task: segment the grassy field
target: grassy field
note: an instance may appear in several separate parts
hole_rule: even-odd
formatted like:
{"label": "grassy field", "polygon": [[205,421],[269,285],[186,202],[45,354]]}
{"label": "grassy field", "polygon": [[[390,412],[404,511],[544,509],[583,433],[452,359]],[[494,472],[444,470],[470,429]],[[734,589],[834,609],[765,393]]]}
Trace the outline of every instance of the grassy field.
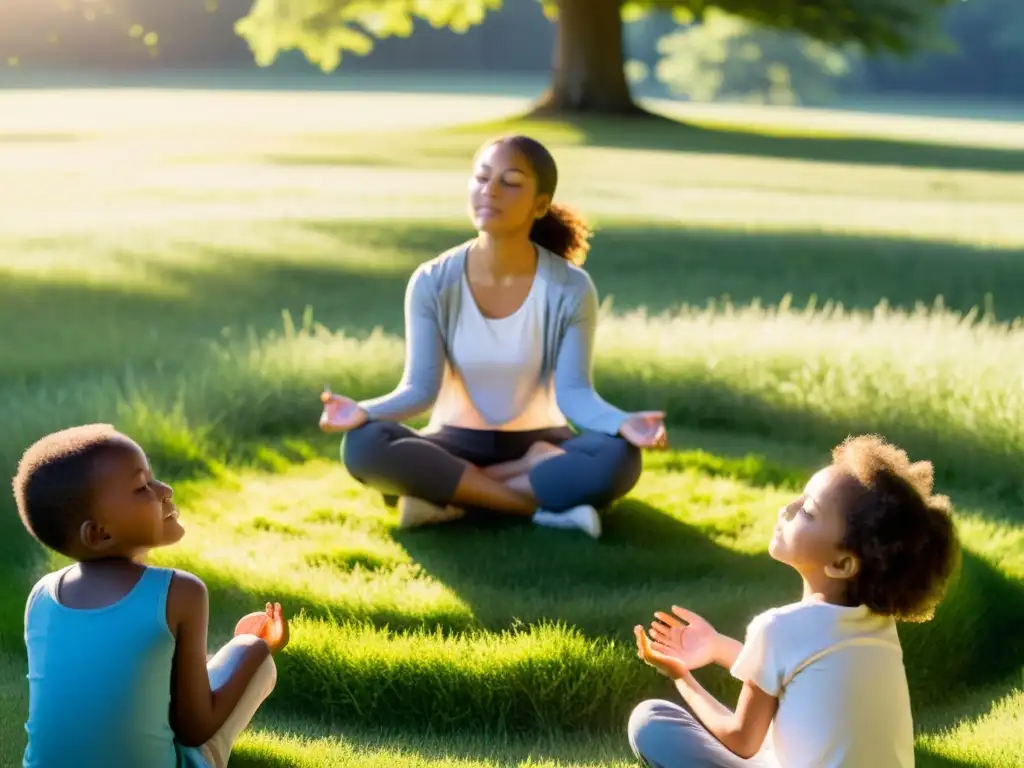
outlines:
{"label": "grassy field", "polygon": [[[630,627],[673,602],[687,605],[736,635],[755,612],[793,597],[798,583],[764,552],[775,511],[850,432],[879,431],[937,466],[940,489],[953,495],[966,551],[963,571],[933,623],[901,628],[919,731],[920,766],[1014,766],[1024,748],[1020,725],[1024,710],[1024,381],[1018,361],[1024,359],[1024,154],[1019,123],[844,115],[682,110],[691,125],[602,123],[515,125],[551,142],[562,167],[561,197],[590,213],[598,229],[588,266],[606,302],[597,372],[601,392],[625,408],[664,407],[673,426],[673,452],[652,458],[635,493],[610,511],[602,541],[512,525],[398,532],[394,512],[349,478],[337,462],[337,442],[316,432],[321,386],[363,397],[389,389],[401,373],[401,295],[412,267],[470,235],[461,211],[471,152],[523,102],[454,95],[144,91],[72,92],[0,91],[0,401],[0,463],[11,472],[24,446],[46,431],[83,421],[110,420],[141,441],[160,473],[174,481],[189,536],[155,560],[197,572],[211,589],[214,642],[226,640],[238,615],[278,598],[293,617],[293,643],[281,658],[279,687],[235,753],[238,766],[628,765],[624,728],[630,708],[642,698],[672,692],[632,654]],[[0,765],[20,764],[25,708],[22,611],[32,579],[55,565],[24,536],[7,495],[0,510]],[[722,697],[737,691],[725,674],[701,676]]]}

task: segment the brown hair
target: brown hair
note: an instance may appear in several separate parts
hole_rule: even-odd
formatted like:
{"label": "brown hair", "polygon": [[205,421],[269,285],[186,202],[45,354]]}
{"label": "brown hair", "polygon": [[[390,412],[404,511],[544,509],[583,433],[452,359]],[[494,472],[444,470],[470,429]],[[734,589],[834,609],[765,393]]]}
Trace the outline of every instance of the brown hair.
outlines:
{"label": "brown hair", "polygon": [[[530,233],[530,240],[571,262],[581,266],[589,250],[589,242],[592,232],[587,222],[581,214],[568,206],[552,203],[544,217],[535,222]],[[537,194],[547,194],[553,198],[558,183],[558,171],[554,158],[545,146],[533,138],[516,134],[495,139],[490,145],[504,144],[511,147],[521,155],[531,167],[536,178]]]}
{"label": "brown hair", "polygon": [[948,583],[959,562],[960,551],[949,498],[933,494],[934,472],[932,464],[926,461],[911,463],[906,453],[874,434],[847,439],[833,450],[833,464],[855,482],[846,513],[846,528],[841,546],[860,558],[860,571],[850,580],[846,596],[848,604],[864,604],[875,613],[913,622],[929,621],[946,592]]}

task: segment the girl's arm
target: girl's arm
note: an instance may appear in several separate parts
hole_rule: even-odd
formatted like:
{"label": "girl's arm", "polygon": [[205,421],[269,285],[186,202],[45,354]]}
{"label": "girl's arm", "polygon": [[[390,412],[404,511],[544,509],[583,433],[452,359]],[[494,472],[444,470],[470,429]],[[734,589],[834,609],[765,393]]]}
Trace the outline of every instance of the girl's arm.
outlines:
{"label": "girl's arm", "polygon": [[260,666],[270,654],[270,648],[264,641],[257,639],[246,649],[240,662],[226,682],[216,690],[212,691],[207,666],[207,641],[209,606],[207,590],[202,581],[191,574],[175,571],[168,592],[168,625],[176,639],[172,676],[170,721],[177,740],[185,746],[199,746],[210,740],[224,724],[241,699]]}
{"label": "girl's arm", "polygon": [[389,394],[359,403],[370,420],[402,421],[415,417],[432,406],[436,400],[443,377],[446,359],[439,317],[437,288],[424,267],[420,267],[413,274],[408,283],[405,296],[405,361],[403,375],[398,385]]}
{"label": "girl's arm", "polygon": [[743,648],[743,643],[727,635],[719,634],[716,641],[715,664],[728,670],[734,666],[739,655]]}
{"label": "girl's arm", "polygon": [[579,271],[574,274],[572,279],[580,282],[575,286],[581,293],[579,304],[563,338],[557,355],[554,376],[556,397],[559,408],[571,422],[579,427],[615,436],[628,415],[601,398],[594,389],[593,381],[594,349],[598,316],[598,297],[593,282],[585,272]]}
{"label": "girl's arm", "polygon": [[748,759],[756,755],[762,746],[777,708],[778,700],[752,683],[746,681],[740,694],[735,713],[720,703],[687,671],[675,680],[676,687],[695,716],[716,739],[737,756]]}

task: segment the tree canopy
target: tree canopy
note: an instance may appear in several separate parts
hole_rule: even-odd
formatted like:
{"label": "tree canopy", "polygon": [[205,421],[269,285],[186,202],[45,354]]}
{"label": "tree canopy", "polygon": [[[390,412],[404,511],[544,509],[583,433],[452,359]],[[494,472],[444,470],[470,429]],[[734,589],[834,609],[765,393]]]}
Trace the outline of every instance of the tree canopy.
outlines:
{"label": "tree canopy", "polygon": [[[503,0],[288,0],[255,0],[249,15],[236,25],[237,32],[248,42],[259,64],[271,64],[280,52],[299,49],[312,63],[327,71],[337,68],[346,52],[361,55],[371,51],[376,38],[411,35],[416,18],[435,26],[464,31],[482,22],[489,11],[500,9]],[[716,8],[765,26],[798,32],[830,44],[856,43],[868,51],[910,52],[933,31],[938,14],[951,0],[632,0],[619,4],[626,18],[635,18],[653,9],[671,9],[682,23],[700,19],[707,10]],[[554,19],[563,0],[539,0]],[[587,0],[598,6],[601,0]]]}

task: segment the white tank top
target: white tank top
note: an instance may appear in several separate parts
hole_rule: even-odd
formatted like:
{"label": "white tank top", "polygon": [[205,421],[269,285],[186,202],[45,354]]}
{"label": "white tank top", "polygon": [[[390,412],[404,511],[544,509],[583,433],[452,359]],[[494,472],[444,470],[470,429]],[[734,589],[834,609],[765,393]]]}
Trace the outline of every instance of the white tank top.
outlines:
{"label": "white tank top", "polygon": [[487,317],[480,311],[464,273],[460,282],[461,299],[458,319],[450,347],[450,356],[428,430],[449,426],[474,429],[511,431],[543,429],[564,426],[568,423],[557,405],[552,381],[546,386],[541,386],[544,322],[547,284],[538,272],[524,302],[512,315],[497,319]]}

